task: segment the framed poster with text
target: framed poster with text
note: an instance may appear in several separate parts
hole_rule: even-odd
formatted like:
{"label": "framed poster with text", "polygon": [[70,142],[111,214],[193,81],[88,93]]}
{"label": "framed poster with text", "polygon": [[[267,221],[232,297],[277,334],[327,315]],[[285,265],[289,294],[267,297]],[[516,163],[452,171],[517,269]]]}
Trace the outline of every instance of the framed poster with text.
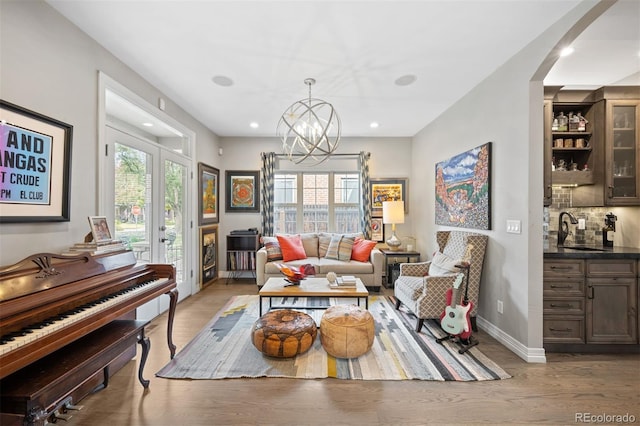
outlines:
{"label": "framed poster with text", "polygon": [[70,185],[72,126],[62,122],[16,105],[0,100],[0,223],[70,221]]}

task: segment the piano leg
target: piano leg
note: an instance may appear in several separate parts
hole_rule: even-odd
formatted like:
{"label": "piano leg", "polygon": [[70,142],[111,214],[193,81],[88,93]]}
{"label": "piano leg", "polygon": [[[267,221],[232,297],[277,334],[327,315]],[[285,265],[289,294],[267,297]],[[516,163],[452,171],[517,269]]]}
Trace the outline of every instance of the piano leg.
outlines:
{"label": "piano leg", "polygon": [[176,349],[176,345],[173,343],[172,336],[173,323],[178,299],[178,292],[177,288],[175,288],[167,293],[170,298],[170,303],[168,316],[167,333],[167,340],[170,352],[170,358],[173,359],[175,355]]}
{"label": "piano leg", "polygon": [[142,351],[139,369],[138,373],[138,377],[140,382],[145,389],[149,387],[150,381],[143,378],[143,372],[150,349],[150,342],[149,338],[145,336],[144,332],[144,328],[140,330],[138,338],[138,343],[141,345]]}
{"label": "piano leg", "polygon": [[91,392],[91,393],[95,393],[107,387],[109,383],[109,379],[110,375],[109,370],[109,365],[108,365],[103,368],[103,382],[96,386]]}

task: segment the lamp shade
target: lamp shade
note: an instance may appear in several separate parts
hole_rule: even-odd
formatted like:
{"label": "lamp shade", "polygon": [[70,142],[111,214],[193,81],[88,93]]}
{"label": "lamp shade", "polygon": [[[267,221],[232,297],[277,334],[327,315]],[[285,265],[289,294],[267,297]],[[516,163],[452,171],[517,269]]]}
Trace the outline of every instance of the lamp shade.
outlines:
{"label": "lamp shade", "polygon": [[404,201],[384,201],[383,204],[383,223],[388,224],[397,224],[404,223]]}

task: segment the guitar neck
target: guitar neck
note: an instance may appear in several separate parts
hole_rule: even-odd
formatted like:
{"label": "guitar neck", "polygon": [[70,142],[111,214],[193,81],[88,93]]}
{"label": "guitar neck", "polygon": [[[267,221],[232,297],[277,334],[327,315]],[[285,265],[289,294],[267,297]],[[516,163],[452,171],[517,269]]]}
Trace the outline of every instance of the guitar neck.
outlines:
{"label": "guitar neck", "polygon": [[459,287],[455,287],[452,289],[452,293],[451,300],[449,306],[449,307],[454,308],[456,307],[459,299]]}

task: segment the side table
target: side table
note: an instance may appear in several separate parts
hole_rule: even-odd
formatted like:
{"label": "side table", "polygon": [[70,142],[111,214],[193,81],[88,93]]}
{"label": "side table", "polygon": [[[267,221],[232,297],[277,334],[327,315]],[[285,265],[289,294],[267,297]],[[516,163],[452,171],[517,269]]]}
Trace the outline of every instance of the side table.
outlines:
{"label": "side table", "polygon": [[397,275],[399,272],[399,263],[406,263],[419,262],[420,258],[420,253],[415,251],[403,251],[399,250],[395,251],[387,249],[379,249],[385,255],[385,262],[384,271],[386,275],[383,279],[383,285],[387,288],[393,288],[395,279],[397,276],[394,277],[394,271]]}

